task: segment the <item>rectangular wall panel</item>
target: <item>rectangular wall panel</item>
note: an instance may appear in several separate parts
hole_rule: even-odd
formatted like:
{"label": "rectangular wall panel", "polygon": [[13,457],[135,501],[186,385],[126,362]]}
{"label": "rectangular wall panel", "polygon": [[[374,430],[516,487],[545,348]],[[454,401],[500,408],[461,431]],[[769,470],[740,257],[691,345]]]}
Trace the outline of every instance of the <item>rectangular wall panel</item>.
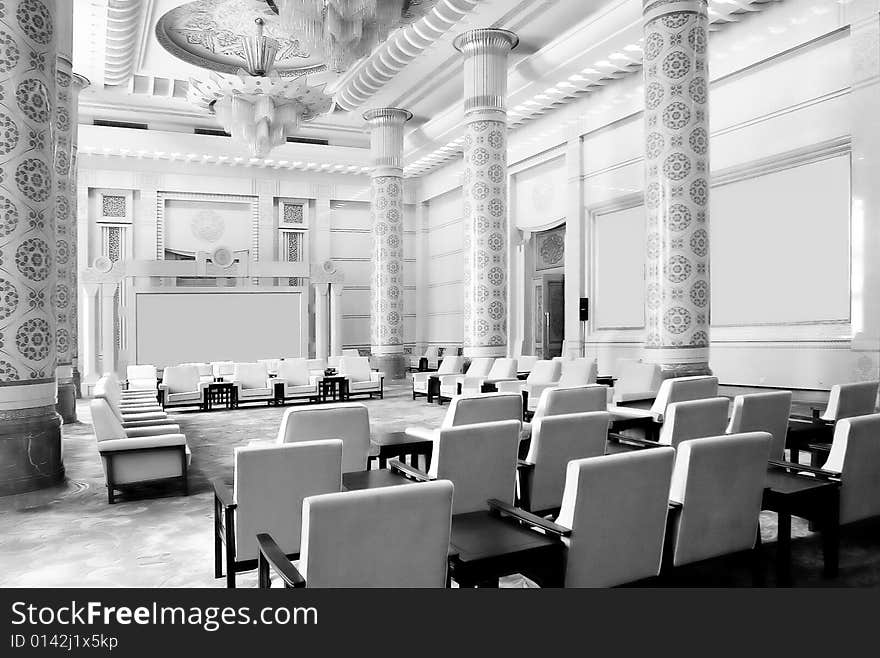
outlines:
{"label": "rectangular wall panel", "polygon": [[608,329],[639,328],[644,326],[645,260],[645,206],[638,207],[597,215],[594,219],[593,233],[594,237],[593,256],[594,267],[593,278],[593,297],[590,307],[594,317],[594,327],[598,330]]}

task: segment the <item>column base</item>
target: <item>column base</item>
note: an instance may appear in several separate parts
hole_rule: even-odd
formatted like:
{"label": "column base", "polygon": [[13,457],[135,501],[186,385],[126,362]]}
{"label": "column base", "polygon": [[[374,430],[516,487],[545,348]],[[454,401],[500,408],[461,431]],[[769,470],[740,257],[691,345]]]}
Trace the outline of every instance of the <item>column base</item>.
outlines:
{"label": "column base", "polygon": [[73,373],[73,381],[75,389],[75,393],[76,399],[82,399],[82,381],[80,372],[75,367]]}
{"label": "column base", "polygon": [[57,386],[57,402],[55,408],[57,412],[61,417],[63,424],[77,423],[76,404],[77,393],[75,382],[59,382]]}
{"label": "column base", "polygon": [[408,361],[406,356],[402,354],[385,354],[383,355],[374,355],[370,357],[371,366],[384,372],[387,380],[403,380],[405,377]]}
{"label": "column base", "polygon": [[64,479],[64,471],[61,438],[61,419],[51,406],[38,409],[27,409],[20,411],[0,412],[0,496],[23,493],[56,485]]}
{"label": "column base", "polygon": [[711,376],[713,373],[708,363],[680,363],[678,364],[660,364],[661,379],[668,379],[680,377],[695,376]]}
{"label": "column base", "polygon": [[507,356],[507,345],[489,346],[469,346],[465,345],[463,349],[463,356],[467,358],[477,358],[488,357],[503,358]]}

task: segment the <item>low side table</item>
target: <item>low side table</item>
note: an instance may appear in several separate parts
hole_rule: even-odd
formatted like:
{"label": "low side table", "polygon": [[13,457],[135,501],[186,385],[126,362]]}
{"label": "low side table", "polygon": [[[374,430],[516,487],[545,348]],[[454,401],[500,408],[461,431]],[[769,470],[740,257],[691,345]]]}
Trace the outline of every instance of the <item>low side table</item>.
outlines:
{"label": "low side table", "polygon": [[335,401],[343,401],[348,400],[349,394],[347,377],[338,375],[332,376],[323,376],[318,383],[319,390],[318,391],[320,402]]}
{"label": "low side table", "polygon": [[205,387],[203,395],[203,409],[210,412],[216,405],[222,405],[227,409],[233,409],[238,407],[237,388],[233,382],[212,382]]}
{"label": "low side table", "polygon": [[419,469],[418,456],[425,455],[425,472],[430,470],[433,446],[432,441],[411,436],[403,432],[388,432],[371,437],[371,442],[373,447],[372,454],[368,459],[368,467],[374,460],[378,460],[380,469],[386,469],[388,458],[398,458],[402,459],[409,457],[410,465]]}
{"label": "low side table", "polygon": [[435,397],[439,399],[440,395],[440,377],[437,375],[432,375],[428,377],[427,388],[427,399],[428,403],[433,403]]}

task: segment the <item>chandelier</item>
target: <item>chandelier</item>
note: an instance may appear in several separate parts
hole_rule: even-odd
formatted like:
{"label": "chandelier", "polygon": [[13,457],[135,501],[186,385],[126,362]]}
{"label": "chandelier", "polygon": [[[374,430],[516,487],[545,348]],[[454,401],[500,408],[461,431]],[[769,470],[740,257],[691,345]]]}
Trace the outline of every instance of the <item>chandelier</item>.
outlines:
{"label": "chandelier", "polygon": [[239,69],[236,76],[223,76],[215,73],[206,81],[190,79],[188,96],[191,103],[214,113],[223,128],[235,138],[247,144],[253,156],[264,157],[275,147],[285,143],[288,137],[294,134],[301,124],[329,111],[332,106],[332,98],[323,92],[323,87],[309,87],[304,76],[291,80],[282,78],[272,68],[278,48],[276,40],[263,36],[263,20],[257,18],[255,36],[241,36],[246,69]]}
{"label": "chandelier", "polygon": [[267,4],[278,13],[283,27],[296,35],[307,48],[323,54],[332,70],[339,72],[347,70],[355,61],[367,55],[395,29],[407,20],[413,18],[412,13],[425,9],[433,3],[419,0],[266,0]]}

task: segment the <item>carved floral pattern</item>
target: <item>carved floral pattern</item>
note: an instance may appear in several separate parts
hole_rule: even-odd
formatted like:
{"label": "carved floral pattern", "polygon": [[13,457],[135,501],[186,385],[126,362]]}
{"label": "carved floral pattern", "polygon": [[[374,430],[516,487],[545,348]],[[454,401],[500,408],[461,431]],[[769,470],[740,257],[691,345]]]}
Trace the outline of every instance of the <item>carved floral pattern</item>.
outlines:
{"label": "carved floral pattern", "polygon": [[372,178],[371,191],[372,263],[370,292],[371,346],[397,346],[403,344],[403,191],[402,178],[395,176],[377,176]]}

